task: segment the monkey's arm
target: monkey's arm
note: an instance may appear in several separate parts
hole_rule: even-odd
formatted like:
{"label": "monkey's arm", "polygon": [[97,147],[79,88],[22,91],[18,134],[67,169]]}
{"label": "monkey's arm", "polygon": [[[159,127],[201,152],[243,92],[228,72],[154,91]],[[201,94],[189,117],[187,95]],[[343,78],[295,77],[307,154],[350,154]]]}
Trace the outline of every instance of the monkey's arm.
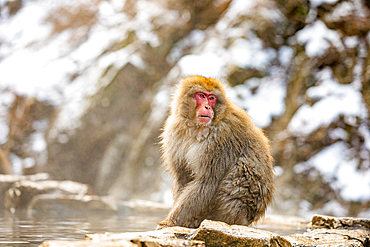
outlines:
{"label": "monkey's arm", "polygon": [[189,227],[197,227],[204,218],[202,215],[206,215],[208,210],[209,205],[215,193],[222,178],[224,173],[224,169],[216,166],[214,166],[206,172],[202,176],[196,177],[193,181],[189,182],[185,188],[183,189],[175,202],[175,204],[166,219],[166,224],[171,226],[174,225],[179,225]]}
{"label": "monkey's arm", "polygon": [[181,169],[183,170],[178,172],[174,175],[173,184],[173,189],[172,187],[174,202],[176,203],[182,191],[187,185],[190,182],[194,179],[190,172],[186,171],[186,169]]}

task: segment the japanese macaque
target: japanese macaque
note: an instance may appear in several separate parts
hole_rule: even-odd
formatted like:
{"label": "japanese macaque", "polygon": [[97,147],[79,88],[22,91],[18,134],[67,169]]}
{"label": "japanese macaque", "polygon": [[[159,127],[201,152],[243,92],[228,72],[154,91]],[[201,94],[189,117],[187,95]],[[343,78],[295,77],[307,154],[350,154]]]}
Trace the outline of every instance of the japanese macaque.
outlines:
{"label": "japanese macaque", "polygon": [[174,206],[165,220],[159,223],[159,227],[170,226],[180,226],[197,228],[204,219],[221,221],[231,224],[249,225],[264,215],[267,206],[271,200],[274,191],[273,168],[269,142],[262,130],[254,125],[249,115],[226,97],[225,90],[221,82],[217,80],[200,76],[191,76],[183,79],[179,84],[172,101],[170,115],[166,121],[161,138],[161,142],[164,164],[173,178],[173,190]]}

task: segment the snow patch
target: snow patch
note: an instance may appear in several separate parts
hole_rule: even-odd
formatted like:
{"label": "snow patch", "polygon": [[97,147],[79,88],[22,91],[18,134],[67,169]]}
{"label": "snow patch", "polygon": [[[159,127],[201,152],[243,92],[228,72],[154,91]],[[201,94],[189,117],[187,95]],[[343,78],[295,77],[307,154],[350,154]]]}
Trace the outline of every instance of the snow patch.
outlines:
{"label": "snow patch", "polygon": [[350,37],[345,37],[344,42],[346,46],[346,47],[350,48],[354,48],[358,46],[359,44],[359,40],[357,36],[348,36]]}
{"label": "snow patch", "polygon": [[280,166],[275,166],[274,168],[275,172],[275,176],[278,176],[276,177],[283,175],[284,171],[284,169]]}
{"label": "snow patch", "polygon": [[347,16],[354,12],[355,12],[355,5],[349,1],[343,1],[337,5],[330,16],[330,20],[334,21],[338,21],[345,16]]}
{"label": "snow patch", "polygon": [[184,50],[188,49],[191,47],[196,47],[194,48],[201,46],[202,42],[206,39],[206,35],[205,31],[203,31],[196,29],[198,30],[193,30],[184,38],[180,41],[172,48],[170,53],[167,57],[167,59],[169,63],[173,63],[177,61],[183,56],[184,52]]}
{"label": "snow patch", "polygon": [[270,48],[264,50],[262,41],[254,35],[250,34],[247,39],[241,38],[236,40],[232,45],[229,50],[230,54],[230,59],[233,63],[242,68],[250,67],[251,68],[262,69],[266,69],[271,60],[272,60],[276,57],[276,53],[274,49]]}
{"label": "snow patch", "polygon": [[49,14],[49,9],[44,5],[37,2],[31,1],[27,1],[24,5],[19,11],[16,15],[10,18],[2,19],[0,15],[1,22],[0,29],[2,45],[0,47],[0,54],[8,55],[12,52],[27,46],[43,41],[50,35],[51,31],[51,25],[44,25],[44,20]]}
{"label": "snow patch", "polygon": [[182,72],[183,76],[194,75],[199,75],[207,77],[217,77],[221,76],[221,72],[225,65],[225,61],[219,56],[215,54],[211,53],[205,53],[198,55],[189,55],[182,57],[178,63]]}
{"label": "snow patch", "polygon": [[329,182],[333,189],[339,189],[342,197],[346,200],[361,201],[365,201],[370,199],[370,170],[364,171],[357,170],[358,160],[348,158],[348,149],[345,143],[339,142],[327,147],[304,163],[303,165],[307,167],[315,167],[323,176],[326,181]]}
{"label": "snow patch", "polygon": [[306,104],[300,107],[289,124],[288,129],[297,134],[308,134],[314,131],[320,127],[328,125],[342,114],[349,117],[357,117],[366,118],[366,108],[363,103],[361,94],[354,83],[345,85],[340,84],[335,80],[333,78],[332,70],[329,68],[325,68],[316,75],[320,83],[318,86],[311,87],[307,91],[308,96],[314,99],[319,99],[316,103],[311,106]]}
{"label": "snow patch", "polygon": [[281,46],[278,52],[279,56],[279,58],[278,56],[280,63],[284,66],[288,66],[292,59],[294,54],[294,50],[290,47],[286,46]]}
{"label": "snow patch", "polygon": [[[285,105],[284,100],[286,94],[285,85],[280,75],[272,75],[271,77],[257,78],[253,78],[249,80],[243,85],[238,85],[231,89],[232,93],[231,98],[235,99],[235,103],[241,107],[246,110],[253,120],[255,124],[261,127],[265,127],[269,125],[273,116],[282,114],[285,109]],[[257,85],[259,85],[256,93],[252,93],[252,88]],[[270,92],[274,92],[273,94]]]}
{"label": "snow patch", "polygon": [[297,32],[297,40],[300,44],[305,45],[307,55],[311,57],[323,55],[328,48],[329,48],[331,44],[335,46],[338,50],[343,51],[343,45],[337,32],[333,30],[327,28],[325,24],[319,20],[314,23],[305,27],[305,28]]}
{"label": "snow patch", "polygon": [[332,4],[336,3],[339,0],[311,0],[310,3],[312,7],[317,7],[325,3]]}

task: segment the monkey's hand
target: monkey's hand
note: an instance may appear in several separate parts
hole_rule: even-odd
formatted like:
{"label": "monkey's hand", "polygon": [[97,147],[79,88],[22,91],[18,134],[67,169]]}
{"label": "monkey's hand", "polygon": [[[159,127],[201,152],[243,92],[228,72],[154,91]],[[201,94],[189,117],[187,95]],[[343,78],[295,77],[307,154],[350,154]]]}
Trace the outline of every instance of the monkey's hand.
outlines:
{"label": "monkey's hand", "polygon": [[158,223],[157,222],[157,226],[156,230],[161,230],[161,229],[173,226],[175,225],[168,220],[166,219],[162,221]]}

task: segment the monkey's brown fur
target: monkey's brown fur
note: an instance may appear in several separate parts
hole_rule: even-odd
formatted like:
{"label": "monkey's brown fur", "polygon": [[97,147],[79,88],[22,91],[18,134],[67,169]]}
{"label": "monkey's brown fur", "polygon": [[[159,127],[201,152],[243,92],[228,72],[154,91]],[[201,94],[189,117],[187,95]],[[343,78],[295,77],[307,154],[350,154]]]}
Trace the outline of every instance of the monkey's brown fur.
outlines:
{"label": "monkey's brown fur", "polygon": [[[203,219],[217,220],[232,224],[248,225],[257,220],[263,215],[274,191],[273,168],[269,142],[262,130],[255,126],[246,112],[228,99],[223,86],[218,80],[197,76],[191,76],[183,79],[180,83],[171,104],[171,110],[170,115],[166,121],[161,138],[164,164],[173,177],[173,189],[174,205],[166,219],[158,225],[171,226],[198,227]],[[217,96],[217,104],[213,107],[214,117],[209,125],[199,124],[196,120],[197,103],[194,99],[194,93],[199,91],[212,92]]]}

